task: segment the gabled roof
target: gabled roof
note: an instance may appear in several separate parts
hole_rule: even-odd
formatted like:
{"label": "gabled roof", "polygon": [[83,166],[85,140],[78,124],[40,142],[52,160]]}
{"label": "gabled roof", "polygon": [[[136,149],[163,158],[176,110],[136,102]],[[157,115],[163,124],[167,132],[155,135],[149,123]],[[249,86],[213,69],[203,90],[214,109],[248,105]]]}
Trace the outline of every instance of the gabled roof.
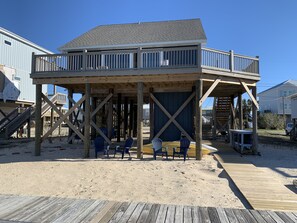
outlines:
{"label": "gabled roof", "polygon": [[52,52],[32,42],[16,34],[1,27],[0,28],[0,33],[11,38],[23,43],[27,45],[43,52],[49,54],[53,54]]}
{"label": "gabled roof", "polygon": [[288,83],[297,87],[297,80],[289,80],[285,81],[268,89],[257,94],[259,95],[266,92],[279,87],[283,85]]}
{"label": "gabled roof", "polygon": [[182,45],[191,44],[206,43],[206,36],[201,23],[200,19],[191,19],[189,20],[178,20],[172,21],[150,22],[126,24],[106,25],[98,26],[87,32],[67,43],[59,48],[60,51],[64,51],[90,49],[115,48],[127,48],[163,45],[177,44]]}

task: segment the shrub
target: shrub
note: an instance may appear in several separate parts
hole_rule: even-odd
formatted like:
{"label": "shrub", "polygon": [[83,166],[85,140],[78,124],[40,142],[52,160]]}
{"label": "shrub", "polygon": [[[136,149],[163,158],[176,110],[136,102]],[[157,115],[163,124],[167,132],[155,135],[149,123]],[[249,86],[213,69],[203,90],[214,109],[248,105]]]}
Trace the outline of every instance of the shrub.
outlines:
{"label": "shrub", "polygon": [[268,113],[263,113],[265,114],[260,114],[258,117],[258,126],[259,128],[272,129],[283,129],[284,125],[284,122],[282,117],[276,114]]}

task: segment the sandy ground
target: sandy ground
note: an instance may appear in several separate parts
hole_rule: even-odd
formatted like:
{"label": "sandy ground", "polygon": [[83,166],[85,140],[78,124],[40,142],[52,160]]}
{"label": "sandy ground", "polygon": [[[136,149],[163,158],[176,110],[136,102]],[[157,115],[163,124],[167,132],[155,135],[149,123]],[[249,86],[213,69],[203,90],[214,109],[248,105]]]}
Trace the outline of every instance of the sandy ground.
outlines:
{"label": "sandy ground", "polygon": [[[122,160],[118,157],[109,159],[104,158],[94,159],[81,159],[83,156],[82,144],[78,144],[70,145],[55,139],[54,144],[43,143],[42,155],[38,157],[33,156],[34,142],[30,142],[22,143],[10,148],[5,147],[0,148],[0,194],[34,195],[85,198],[92,198],[108,200],[125,201],[134,201],[155,203],[176,204],[219,207],[242,208],[244,207],[239,194],[222,169],[217,167],[217,163],[211,155],[204,156],[203,161],[188,160],[184,163],[182,159],[165,161],[160,156],[157,161],[152,160],[152,156],[147,156],[142,162],[136,159],[128,160],[128,157]],[[91,157],[94,157],[94,150],[91,148]]]}

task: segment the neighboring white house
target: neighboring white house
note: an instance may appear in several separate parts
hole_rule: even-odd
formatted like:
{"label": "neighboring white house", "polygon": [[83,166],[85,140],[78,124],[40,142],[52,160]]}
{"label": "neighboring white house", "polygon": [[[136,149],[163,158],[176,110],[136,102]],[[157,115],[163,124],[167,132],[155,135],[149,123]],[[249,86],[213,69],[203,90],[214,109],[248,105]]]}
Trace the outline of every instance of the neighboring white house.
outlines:
{"label": "neighboring white house", "polygon": [[259,99],[260,111],[261,112],[270,112],[276,114],[283,115],[284,113],[289,121],[291,118],[291,99],[292,98],[288,97],[296,93],[297,93],[297,80],[287,80],[258,94]]}
{"label": "neighboring white house", "polygon": [[297,120],[297,93],[291,96],[291,113],[292,111],[291,115],[292,121],[293,119]]}
{"label": "neighboring white house", "polygon": [[[30,78],[32,59],[32,53],[41,54],[51,54],[53,53],[33,43],[28,40],[9,31],[5,29],[0,27],[0,105],[1,111],[7,114],[16,107],[22,105],[32,105],[35,101],[35,87],[32,83],[32,79]],[[47,85],[44,85],[42,89],[43,93],[47,93]],[[0,120],[3,114],[0,112]]]}

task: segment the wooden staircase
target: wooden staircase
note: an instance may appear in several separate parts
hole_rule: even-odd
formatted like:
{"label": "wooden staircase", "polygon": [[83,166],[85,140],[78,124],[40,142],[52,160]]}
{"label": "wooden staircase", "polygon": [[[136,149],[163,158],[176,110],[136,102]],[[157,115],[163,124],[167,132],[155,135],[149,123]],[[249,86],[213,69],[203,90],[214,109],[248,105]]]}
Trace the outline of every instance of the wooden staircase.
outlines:
{"label": "wooden staircase", "polygon": [[215,99],[217,101],[213,104],[215,104],[215,108],[213,109],[215,112],[215,117],[214,122],[216,122],[215,127],[216,125],[217,131],[221,132],[226,131],[229,129],[229,120],[231,109],[231,97],[219,97]]}
{"label": "wooden staircase", "polygon": [[[15,109],[2,120],[0,120],[0,138],[10,139],[8,138],[15,133],[15,132],[33,119],[34,121],[35,117],[35,103],[34,105],[26,109],[22,112],[18,113],[18,108]],[[62,104],[65,102],[66,104],[66,95],[64,100],[63,95],[64,94],[57,93],[51,97],[50,101],[54,104],[59,103],[57,104]],[[48,103],[44,103],[42,105],[41,112],[41,116],[42,118],[51,107]]]}

